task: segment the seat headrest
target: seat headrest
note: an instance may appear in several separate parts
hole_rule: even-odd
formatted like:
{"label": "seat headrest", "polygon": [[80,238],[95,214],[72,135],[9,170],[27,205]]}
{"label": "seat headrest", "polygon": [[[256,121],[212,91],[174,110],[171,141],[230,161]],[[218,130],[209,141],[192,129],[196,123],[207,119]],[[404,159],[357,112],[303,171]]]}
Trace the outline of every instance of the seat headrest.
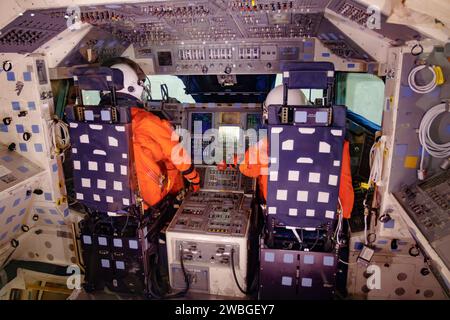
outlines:
{"label": "seat headrest", "polygon": [[124,89],[124,77],[122,72],[118,69],[111,68],[105,67],[81,67],[77,68],[73,71],[73,75],[75,83],[81,90],[93,90],[110,91],[114,87],[116,91]]}
{"label": "seat headrest", "polygon": [[334,78],[334,65],[330,62],[290,62],[282,64],[281,68],[283,73],[283,84],[289,89],[326,89],[333,84]]}

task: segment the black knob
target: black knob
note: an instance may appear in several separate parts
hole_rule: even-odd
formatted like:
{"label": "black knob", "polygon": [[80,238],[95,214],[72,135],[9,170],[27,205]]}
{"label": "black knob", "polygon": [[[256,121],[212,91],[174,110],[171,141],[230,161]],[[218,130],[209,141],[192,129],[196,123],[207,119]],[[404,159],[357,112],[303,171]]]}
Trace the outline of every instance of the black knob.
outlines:
{"label": "black knob", "polygon": [[224,71],[225,74],[230,74],[232,70],[233,69],[229,66],[227,66]]}
{"label": "black knob", "polygon": [[15,239],[12,239],[10,243],[12,244],[10,245],[14,248],[17,248],[19,245],[19,241]]}
{"label": "black knob", "polygon": [[13,66],[11,62],[9,61],[4,61],[3,64],[3,70],[6,72],[8,72],[12,70]]}
{"label": "black knob", "polygon": [[387,213],[384,214],[379,217],[379,221],[383,223],[385,223],[391,220],[391,216]]}
{"label": "black knob", "polygon": [[415,257],[419,256],[420,252],[418,247],[416,246],[414,246],[409,249],[409,254],[414,257]]}
{"label": "black knob", "polygon": [[424,276],[428,275],[430,272],[431,271],[427,268],[422,268],[420,271],[420,273]]}
{"label": "black knob", "polygon": [[39,189],[36,189],[32,192],[37,195],[42,195],[43,194],[43,190]]}
{"label": "black knob", "polygon": [[202,68],[202,72],[203,74],[207,74],[208,70],[208,68],[205,64]]}
{"label": "black knob", "polygon": [[3,123],[8,126],[9,125],[11,124],[12,120],[12,118],[10,117],[6,117],[3,119]]}
{"label": "black knob", "polygon": [[29,113],[26,111],[20,111],[18,115],[18,117],[24,117]]}
{"label": "black knob", "polygon": [[24,133],[23,134],[23,139],[26,141],[30,140],[31,136],[32,136],[31,133],[27,132],[26,132]]}
{"label": "black knob", "polygon": [[39,217],[36,213],[35,216],[34,214],[32,218],[33,220],[34,221],[38,221],[39,219]]}
{"label": "black knob", "polygon": [[23,232],[27,232],[31,229],[26,225],[22,225],[21,229],[22,229]]}
{"label": "black knob", "polygon": [[15,143],[11,143],[8,147],[9,152],[10,151],[14,151],[16,148],[16,144]]}
{"label": "black knob", "polygon": [[397,239],[393,239],[391,242],[391,249],[393,250],[397,250],[398,248],[398,241]]}

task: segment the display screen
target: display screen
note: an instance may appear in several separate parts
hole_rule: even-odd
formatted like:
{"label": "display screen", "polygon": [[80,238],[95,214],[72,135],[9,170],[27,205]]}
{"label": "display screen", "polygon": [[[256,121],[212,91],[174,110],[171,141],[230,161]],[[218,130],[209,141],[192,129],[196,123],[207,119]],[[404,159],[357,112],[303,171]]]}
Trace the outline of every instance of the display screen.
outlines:
{"label": "display screen", "polygon": [[219,127],[219,141],[231,141],[235,143],[239,142],[241,128],[238,126],[223,126]]}
{"label": "display screen", "polygon": [[162,51],[157,53],[158,62],[159,66],[172,66],[172,55],[170,51]]}
{"label": "display screen", "polygon": [[220,122],[221,124],[230,125],[239,125],[240,123],[240,115],[242,115],[238,112],[222,112],[220,115]]}
{"label": "display screen", "polygon": [[213,120],[212,113],[192,113],[191,120],[191,131],[195,131],[195,123],[200,121],[202,130],[201,134],[202,133],[203,134],[208,130],[212,128],[212,124]]}
{"label": "display screen", "polygon": [[247,117],[247,129],[253,129],[257,131],[263,127],[262,120],[262,115],[260,114],[248,114]]}

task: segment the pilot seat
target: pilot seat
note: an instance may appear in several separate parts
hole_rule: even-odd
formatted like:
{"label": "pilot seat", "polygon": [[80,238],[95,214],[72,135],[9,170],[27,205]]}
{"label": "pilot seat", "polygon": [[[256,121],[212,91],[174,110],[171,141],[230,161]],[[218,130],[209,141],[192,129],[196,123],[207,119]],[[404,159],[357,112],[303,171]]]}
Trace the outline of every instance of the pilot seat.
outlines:
{"label": "pilot seat", "polygon": [[[117,98],[117,91],[123,89],[123,75],[120,70],[106,67],[85,67],[74,70],[74,82],[77,93],[77,105],[66,106],[66,116],[69,123],[72,148],[73,173],[75,197],[77,201],[85,207],[87,214],[85,219],[80,222],[81,240],[85,270],[85,281],[84,288],[88,291],[104,290],[105,285],[110,291],[122,293],[146,294],[149,269],[147,263],[158,248],[158,242],[154,235],[158,233],[158,221],[170,207],[166,201],[144,211],[134,166],[133,154],[131,109],[128,102],[121,105]],[[108,92],[109,102],[95,106],[83,104],[82,90],[93,90],[103,92]]]}
{"label": "pilot seat", "polygon": [[[268,194],[265,210],[266,221],[264,239],[260,252],[260,299],[331,299],[334,293],[340,244],[338,240],[342,218],[339,207],[339,185],[345,130],[346,107],[331,105],[334,74],[334,64],[321,62],[319,63],[288,63],[283,68],[284,101],[283,105],[266,105],[265,116],[268,122],[269,144]],[[326,89],[326,97],[321,105],[307,106],[287,106],[288,89]]]}

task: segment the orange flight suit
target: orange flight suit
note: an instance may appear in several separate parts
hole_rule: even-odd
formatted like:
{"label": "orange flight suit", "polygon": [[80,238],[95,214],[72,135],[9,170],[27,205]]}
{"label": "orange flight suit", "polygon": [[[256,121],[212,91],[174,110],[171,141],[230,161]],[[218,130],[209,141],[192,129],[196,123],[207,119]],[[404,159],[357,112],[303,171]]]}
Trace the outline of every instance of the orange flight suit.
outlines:
{"label": "orange flight suit", "polygon": [[[245,155],[245,159],[240,163],[239,168],[242,174],[254,178],[258,178],[258,183],[264,199],[267,199],[267,194],[268,174],[260,174],[268,171],[268,141],[266,137],[248,149]],[[354,202],[354,196],[351,173],[350,161],[349,142],[345,140],[343,150],[343,155],[341,169],[341,176],[339,188],[339,198],[341,201],[344,218],[350,218]],[[256,160],[256,164],[250,164],[248,159]]]}
{"label": "orange flight suit", "polygon": [[[179,138],[174,131],[170,123],[149,112],[139,108],[131,108],[135,166],[141,197],[145,200],[146,207],[156,205],[168,194],[175,194],[181,190],[184,186],[183,176],[190,182],[194,191],[198,191],[200,187],[200,178],[192,163],[190,155],[179,144]],[[177,157],[177,159],[172,158],[174,153]],[[173,152],[177,150],[180,152]]]}

